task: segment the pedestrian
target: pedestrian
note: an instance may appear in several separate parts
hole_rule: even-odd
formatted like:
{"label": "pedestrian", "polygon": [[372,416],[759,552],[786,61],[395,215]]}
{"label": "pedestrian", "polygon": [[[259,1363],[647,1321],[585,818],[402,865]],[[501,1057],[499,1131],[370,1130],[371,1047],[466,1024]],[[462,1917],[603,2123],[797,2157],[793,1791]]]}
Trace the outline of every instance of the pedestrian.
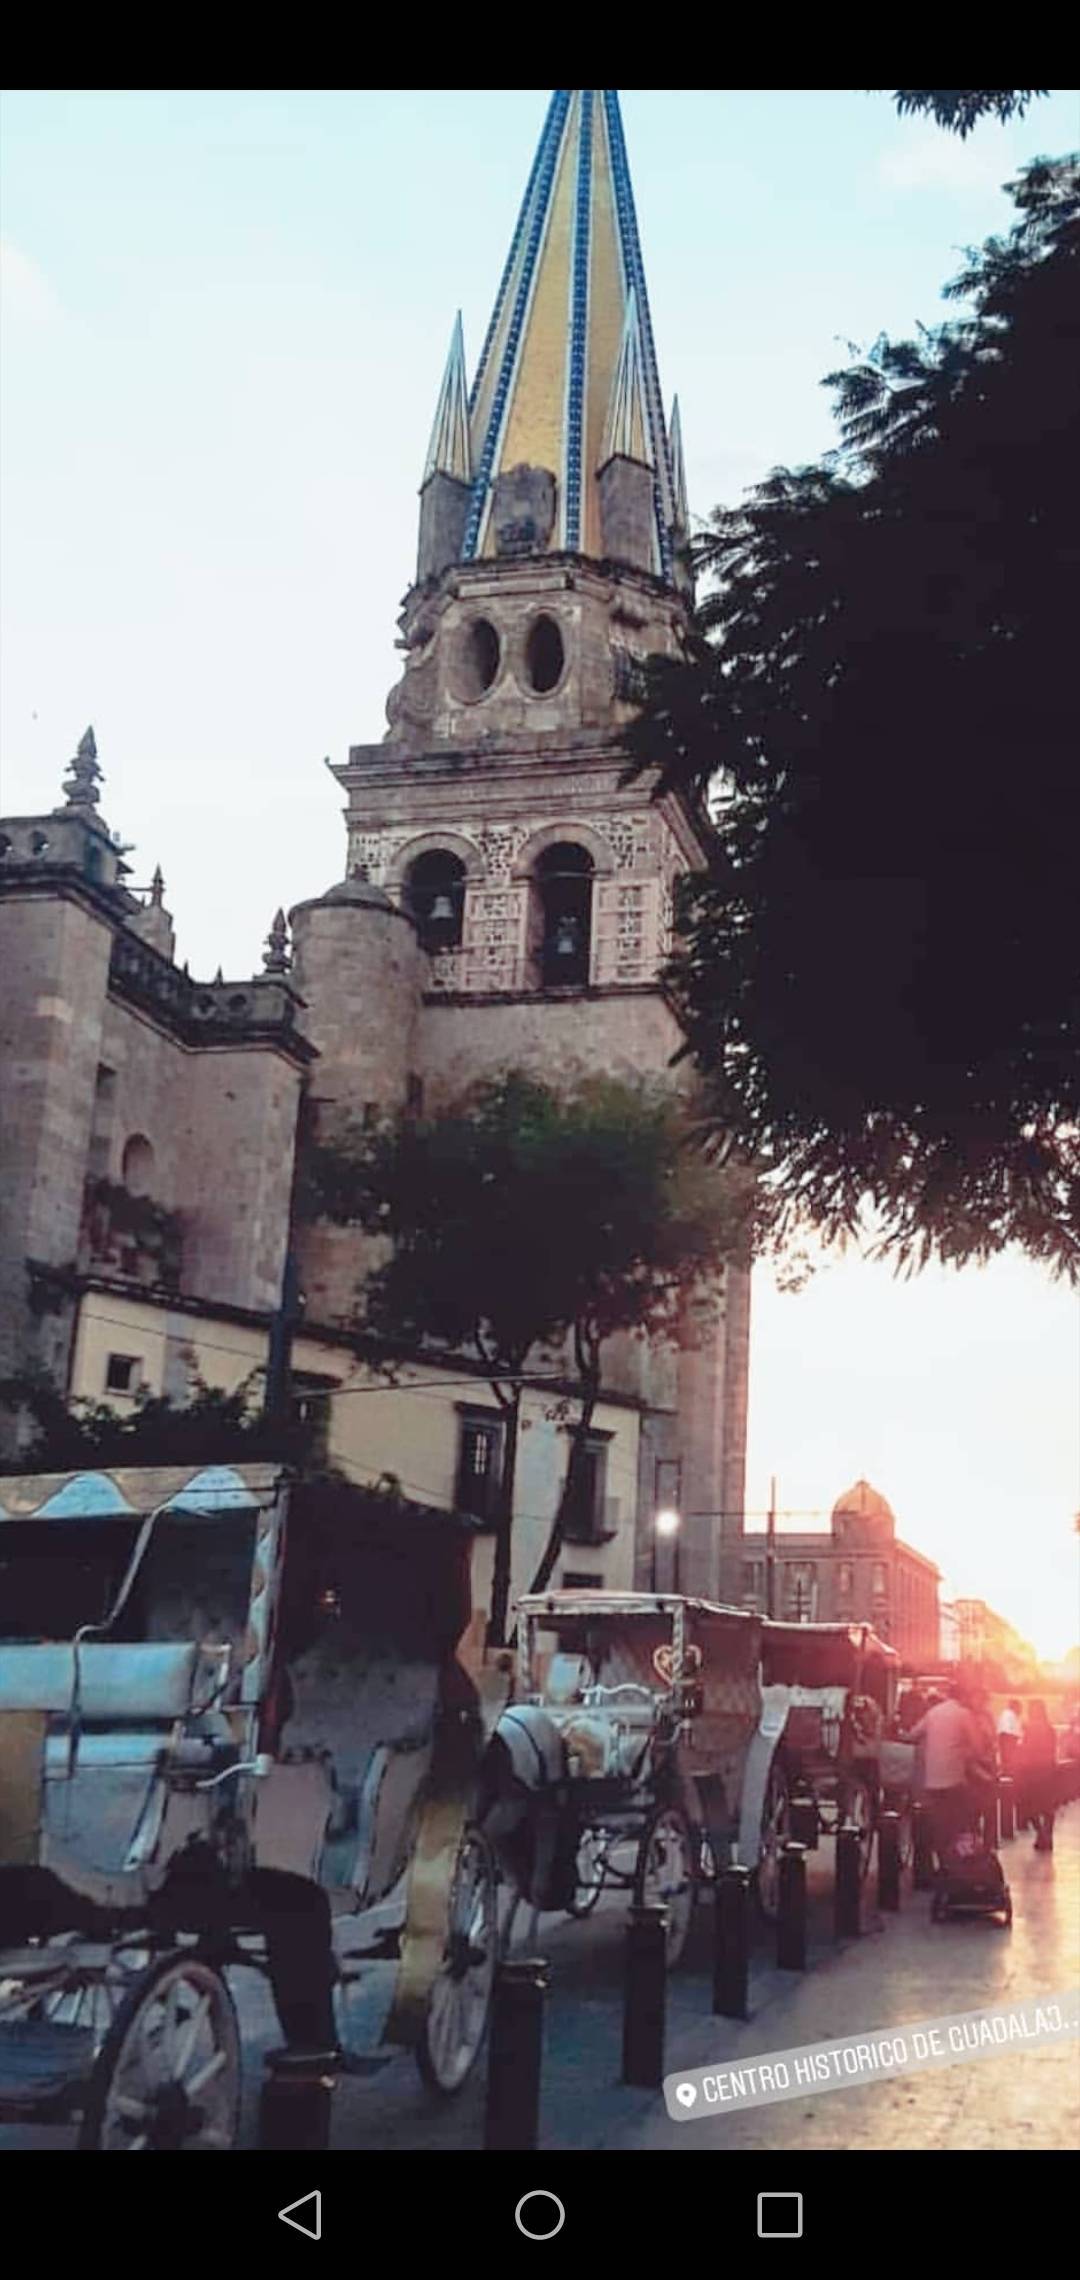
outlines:
{"label": "pedestrian", "polygon": [[997,1744],[999,1761],[1002,1774],[1011,1777],[1014,1771],[1023,1730],[1021,1705],[1018,1699],[1012,1698],[1001,1712],[997,1722]]}
{"label": "pedestrian", "polygon": [[1053,1851],[1053,1830],[1056,1801],[1056,1767],[1057,1745],[1055,1730],[1048,1717],[1043,1700],[1034,1700],[1029,1703],[1021,1744],[1020,1759],[1030,1816],[1036,1829],[1034,1850],[1045,1852]]}
{"label": "pedestrian", "polygon": [[978,1813],[974,1786],[982,1761],[982,1739],[963,1681],[954,1681],[948,1696],[932,1705],[908,1736],[916,1743],[919,1787],[928,1818],[930,1840],[937,1862],[939,1875],[943,1872],[945,1854],[961,1833],[972,1827]]}

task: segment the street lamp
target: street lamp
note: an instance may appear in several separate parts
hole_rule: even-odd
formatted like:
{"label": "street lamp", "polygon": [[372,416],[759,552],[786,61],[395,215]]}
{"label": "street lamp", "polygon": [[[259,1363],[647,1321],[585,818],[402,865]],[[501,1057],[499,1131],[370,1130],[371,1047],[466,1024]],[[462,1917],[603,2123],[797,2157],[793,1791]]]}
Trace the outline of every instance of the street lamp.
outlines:
{"label": "street lamp", "polygon": [[681,1524],[681,1514],[674,1506],[666,1506],[657,1511],[654,1520],[654,1536],[652,1566],[652,1588],[654,1592],[658,1589],[658,1547],[661,1540],[670,1541],[673,1545],[673,1588],[676,1594],[679,1590],[679,1535]]}

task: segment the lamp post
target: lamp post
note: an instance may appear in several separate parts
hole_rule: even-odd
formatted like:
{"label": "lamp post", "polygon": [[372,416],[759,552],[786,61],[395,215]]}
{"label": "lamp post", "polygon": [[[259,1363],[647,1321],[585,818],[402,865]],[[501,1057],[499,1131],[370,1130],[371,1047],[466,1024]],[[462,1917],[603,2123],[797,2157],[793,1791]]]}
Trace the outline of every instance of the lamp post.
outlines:
{"label": "lamp post", "polygon": [[679,1538],[681,1523],[681,1514],[674,1506],[666,1506],[657,1511],[654,1521],[653,1555],[652,1562],[652,1588],[654,1592],[658,1590],[658,1553],[661,1540],[670,1541],[673,1546],[673,1591],[678,1594],[680,1586]]}

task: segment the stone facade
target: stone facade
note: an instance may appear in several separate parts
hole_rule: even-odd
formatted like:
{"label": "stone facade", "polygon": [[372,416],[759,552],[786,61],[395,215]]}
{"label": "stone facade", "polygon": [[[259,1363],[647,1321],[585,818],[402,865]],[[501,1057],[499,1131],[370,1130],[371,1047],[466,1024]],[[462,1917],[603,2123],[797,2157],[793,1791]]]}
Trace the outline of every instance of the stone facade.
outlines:
{"label": "stone facade", "polygon": [[[0,1373],[44,1369],[62,1391],[68,1385],[72,1336],[84,1278],[107,1269],[144,1288],[162,1274],[205,1301],[270,1311],[279,1301],[286,1248],[296,1126],[303,1074],[314,1054],[299,1030],[300,1001],[288,980],[264,974],[251,981],[197,985],[146,937],[141,923],[149,913],[159,939],[170,922],[159,904],[140,905],[124,888],[117,846],[95,815],[68,811],[49,819],[5,821],[0,830],[0,959],[6,980],[0,1007],[0,1147],[6,1172],[0,1191]],[[166,1227],[176,1233],[167,1271],[159,1237]],[[47,828],[48,851],[34,852],[34,834]]]}

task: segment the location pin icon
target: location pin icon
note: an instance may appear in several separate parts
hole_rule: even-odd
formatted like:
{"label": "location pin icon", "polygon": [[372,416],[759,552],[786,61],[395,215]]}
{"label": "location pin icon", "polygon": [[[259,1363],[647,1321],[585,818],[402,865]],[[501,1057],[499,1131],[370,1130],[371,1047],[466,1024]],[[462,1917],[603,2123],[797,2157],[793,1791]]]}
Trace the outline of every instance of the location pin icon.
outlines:
{"label": "location pin icon", "polygon": [[689,2083],[684,2083],[677,2086],[675,2095],[678,2102],[688,2109],[693,2106],[696,2101],[697,2093],[695,2086]]}

